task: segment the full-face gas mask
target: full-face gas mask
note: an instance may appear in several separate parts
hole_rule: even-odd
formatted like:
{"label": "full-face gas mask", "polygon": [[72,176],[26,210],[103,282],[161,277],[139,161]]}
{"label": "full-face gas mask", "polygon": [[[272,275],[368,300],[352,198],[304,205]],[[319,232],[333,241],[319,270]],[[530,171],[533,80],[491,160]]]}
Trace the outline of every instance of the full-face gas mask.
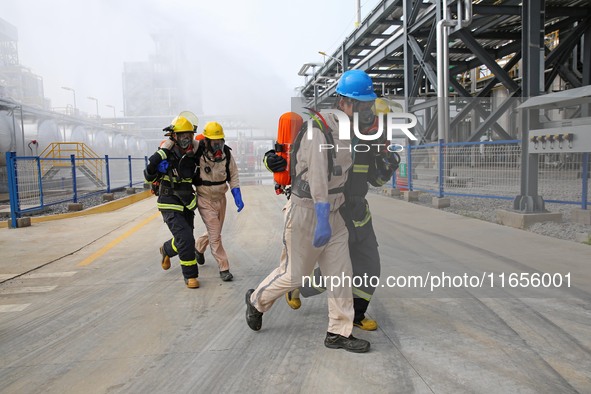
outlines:
{"label": "full-face gas mask", "polygon": [[373,125],[375,120],[374,105],[374,101],[359,101],[353,100],[353,111],[358,113],[359,125],[360,129],[365,129]]}
{"label": "full-face gas mask", "polygon": [[183,149],[187,149],[192,143],[194,133],[190,132],[185,132],[183,133],[175,133],[176,135],[176,143]]}
{"label": "full-face gas mask", "polygon": [[222,161],[224,158],[223,152],[225,144],[225,139],[206,139],[207,148],[213,161],[216,162]]}

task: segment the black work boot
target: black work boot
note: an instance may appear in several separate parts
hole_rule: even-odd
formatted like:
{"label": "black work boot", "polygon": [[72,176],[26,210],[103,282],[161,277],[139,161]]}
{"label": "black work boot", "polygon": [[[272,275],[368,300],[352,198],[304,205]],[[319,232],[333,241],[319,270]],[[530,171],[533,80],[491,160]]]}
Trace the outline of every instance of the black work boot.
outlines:
{"label": "black work boot", "polygon": [[357,353],[361,353],[368,352],[370,348],[370,343],[365,340],[356,338],[351,335],[348,337],[328,332],[327,333],[324,343],[326,347],[333,349],[338,349],[342,348],[348,351]]}
{"label": "black work boot", "polygon": [[257,331],[261,330],[262,324],[262,319],[263,313],[258,311],[251,303],[250,298],[254,291],[254,289],[249,289],[246,293],[245,298],[246,306],[247,304],[246,311],[246,321],[248,325],[252,330]]}
{"label": "black work boot", "polygon": [[226,271],[220,271],[220,276],[223,281],[230,281],[233,279],[233,275],[231,274],[229,270],[224,270]]}
{"label": "black work boot", "polygon": [[204,254],[200,252],[195,248],[196,258],[198,264],[200,265],[204,265],[205,263],[205,261]]}

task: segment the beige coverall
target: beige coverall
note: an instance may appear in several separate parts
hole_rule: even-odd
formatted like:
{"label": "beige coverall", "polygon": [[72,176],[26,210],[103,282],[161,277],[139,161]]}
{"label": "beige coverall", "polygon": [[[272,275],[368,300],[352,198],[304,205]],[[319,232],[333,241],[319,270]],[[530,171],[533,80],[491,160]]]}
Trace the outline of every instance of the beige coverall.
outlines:
{"label": "beige coverall", "polygon": [[[220,271],[229,270],[229,264],[227,255],[222,244],[221,235],[226,209],[226,193],[229,189],[239,187],[239,178],[238,169],[233,156],[230,156],[230,181],[217,185],[203,185],[197,186],[198,199],[197,200],[198,210],[206,228],[206,232],[196,240],[196,248],[198,252],[203,253],[209,244],[212,253],[218,264]],[[203,181],[208,182],[220,182],[226,180],[226,156],[222,161],[214,162],[207,157],[208,152],[205,152],[200,159],[200,176]]]}
{"label": "beige coverall", "polygon": [[[352,161],[352,156],[349,150],[350,140],[338,140],[338,124],[333,116],[329,115],[326,119],[334,138],[334,145],[338,145],[339,149],[334,160],[334,166],[341,166],[341,176],[333,175],[328,181],[328,162],[326,150],[319,151],[320,146],[327,143],[325,137],[320,130],[314,129],[312,141],[305,136],[297,153],[297,162],[296,173],[301,173],[305,168],[310,169],[301,176],[309,183],[312,199],[299,197],[292,193],[291,204],[286,205],[286,215],[283,234],[283,248],[280,260],[280,266],[274,270],[260,283],[251,296],[251,303],[261,312],[267,312],[276,300],[287,292],[302,286],[302,277],[309,276],[317,261],[324,276],[352,277],[352,270],[348,247],[348,231],[339,210],[344,201],[344,193],[328,194],[329,189],[344,187]],[[328,288],[328,301],[329,317],[328,332],[349,337],[352,331],[354,314],[352,292],[350,284],[332,289]],[[316,224],[316,216],[314,204],[318,202],[329,202],[331,207],[329,218],[332,234],[328,243],[320,248],[313,247],[313,240]]]}

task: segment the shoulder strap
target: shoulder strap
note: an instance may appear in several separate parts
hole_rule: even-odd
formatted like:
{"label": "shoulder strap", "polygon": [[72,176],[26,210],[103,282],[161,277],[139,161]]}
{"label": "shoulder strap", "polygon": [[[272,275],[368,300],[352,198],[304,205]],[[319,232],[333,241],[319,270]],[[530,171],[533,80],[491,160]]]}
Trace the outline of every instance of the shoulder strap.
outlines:
{"label": "shoulder strap", "polygon": [[[297,153],[301,144],[301,141],[304,135],[307,131],[306,123],[304,123],[291,146],[290,159],[290,171],[293,180],[299,181],[301,177],[308,169],[304,169],[300,174],[296,174]],[[328,175],[330,181],[334,167],[334,157],[336,157],[336,153],[334,149],[332,150],[327,150]],[[325,137],[327,143],[334,146],[334,139],[332,135],[332,131],[329,126],[325,127],[321,122],[321,127],[320,129]],[[291,182],[294,184],[297,182]]]}
{"label": "shoulder strap", "polygon": [[197,187],[198,186],[202,185],[202,180],[200,174],[200,162],[202,155],[203,157],[205,147],[202,139],[201,141],[199,141],[198,147],[195,153],[195,160],[197,165],[195,171],[194,183]]}
{"label": "shoulder strap", "polygon": [[230,183],[230,177],[231,179],[230,172],[231,150],[231,149],[229,146],[225,145],[224,146],[224,152],[226,159],[226,174],[227,174],[226,178],[226,182]]}

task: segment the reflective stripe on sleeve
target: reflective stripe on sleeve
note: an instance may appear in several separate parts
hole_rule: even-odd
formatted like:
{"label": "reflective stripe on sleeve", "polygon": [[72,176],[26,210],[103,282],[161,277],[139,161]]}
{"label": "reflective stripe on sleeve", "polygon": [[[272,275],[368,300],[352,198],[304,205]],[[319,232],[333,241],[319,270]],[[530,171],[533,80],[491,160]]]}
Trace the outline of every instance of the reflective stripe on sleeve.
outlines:
{"label": "reflective stripe on sleeve", "polygon": [[157,208],[160,210],[173,210],[182,212],[184,210],[184,206],[175,204],[171,204],[157,203]]}
{"label": "reflective stripe on sleeve", "polygon": [[196,208],[197,204],[197,197],[195,196],[191,202],[186,208],[190,210],[194,210]]}
{"label": "reflective stripe on sleeve", "polygon": [[353,223],[355,227],[361,227],[368,223],[369,222],[371,218],[371,214],[367,206],[366,204],[366,214],[362,221],[357,221],[353,220]]}
{"label": "reflective stripe on sleeve", "polygon": [[369,165],[355,164],[353,166],[353,172],[356,173],[367,173],[369,169]]}

